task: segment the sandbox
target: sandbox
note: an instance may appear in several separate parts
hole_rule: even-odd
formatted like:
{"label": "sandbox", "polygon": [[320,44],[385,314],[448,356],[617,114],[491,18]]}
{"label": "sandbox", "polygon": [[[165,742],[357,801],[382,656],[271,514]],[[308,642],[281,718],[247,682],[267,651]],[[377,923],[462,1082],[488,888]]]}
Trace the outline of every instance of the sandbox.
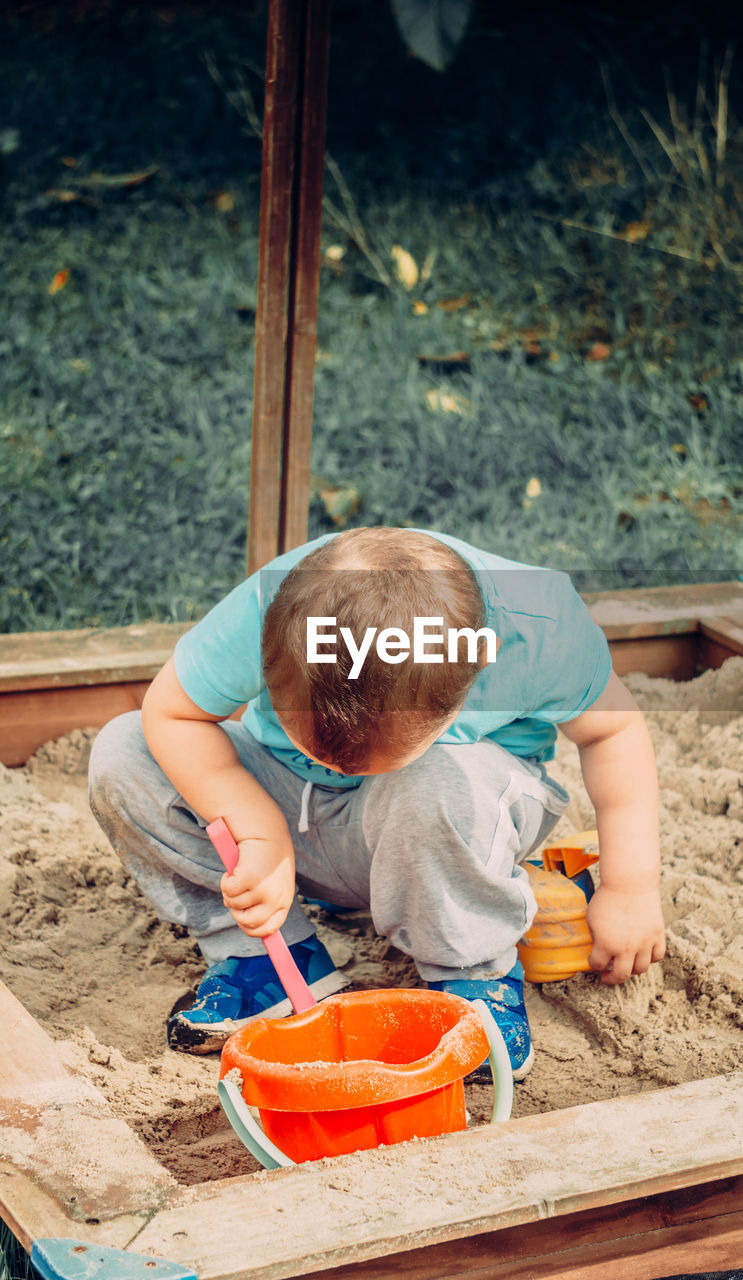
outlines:
{"label": "sandbox", "polygon": [[[743,1222],[730,1194],[739,1194],[743,1156],[733,1139],[741,1127],[743,1039],[743,657],[730,657],[721,667],[681,683],[634,673],[626,678],[648,718],[658,758],[668,953],[664,962],[619,988],[604,987],[593,974],[526,990],[537,1060],[532,1073],[516,1089],[514,1116],[497,1138],[489,1125],[490,1088],[467,1085],[470,1126],[466,1134],[422,1141],[267,1175],[234,1137],[216,1102],[218,1058],[175,1055],[165,1047],[164,1022],[173,1005],[192,991],[204,967],[197,949],[179,927],[160,924],[121,867],[87,810],[86,764],[96,729],[76,729],[36,749],[22,768],[0,768],[0,976],[24,1007],[7,1035],[29,1046],[29,1059],[16,1064],[20,1092],[38,1076],[34,1103],[61,1076],[78,1111],[92,1118],[69,1151],[57,1142],[53,1161],[80,1191],[60,1215],[46,1201],[61,1190],[38,1173],[50,1111],[39,1103],[34,1144],[26,1148],[11,1127],[0,1140],[0,1194],[6,1186],[3,1214],[27,1244],[31,1220],[54,1222],[57,1234],[89,1236],[165,1257],[198,1255],[200,1276],[238,1274],[225,1265],[224,1226],[230,1214],[260,1212],[265,1248],[287,1206],[294,1216],[290,1237],[305,1242],[261,1259],[246,1260],[241,1274],[265,1278],[316,1273],[388,1275],[369,1260],[414,1249],[423,1276],[450,1274],[431,1252],[465,1235],[485,1243],[496,1233],[499,1258],[519,1258],[527,1246],[547,1253],[547,1234],[539,1245],[540,1217],[588,1215],[596,1249],[610,1235],[606,1207],[620,1202],[633,1230],[665,1247],[660,1237],[683,1212],[676,1199],[656,1206],[657,1196],[690,1187],[698,1216],[741,1232]],[[421,985],[411,961],[376,935],[367,912],[336,916],[308,907],[336,963],[360,987]],[[571,803],[554,836],[592,826],[593,813],[582,785],[576,749],[563,738],[551,772],[571,791]],[[127,1159],[131,1186],[115,1150],[118,1134],[136,1138]],[[410,1203],[405,1234],[398,1220],[402,1177]],[[605,1153],[606,1167],[577,1171],[594,1149]],[[198,1205],[199,1243],[189,1242]],[[523,1225],[508,1254],[509,1227]],[[720,1265],[733,1265],[735,1256],[719,1253]],[[535,1192],[531,1160],[541,1172]]]}
{"label": "sandbox", "polygon": [[[69,1068],[90,1078],[179,1181],[189,1184],[259,1168],[233,1138],[216,1102],[216,1056],[198,1059],[172,1053],[165,1045],[164,1022],[174,1003],[192,990],[204,968],[198,950],[179,927],[159,924],[133,882],[128,879],[87,809],[86,765],[95,730],[78,730],[38,749],[25,768],[0,771],[1,878],[0,977],[56,1040]],[[526,989],[536,1052],[534,1071],[516,1088],[515,1117],[713,1076],[736,1069],[743,1057],[743,659],[734,657],[719,669],[682,684],[635,675],[626,678],[647,715],[655,745],[661,785],[664,901],[668,932],[668,959],[620,988],[608,988],[591,975]],[[369,915],[360,911],[334,917],[311,907],[319,932],[338,965],[361,987],[422,986],[412,962],[375,935]],[[555,835],[590,826],[594,817],[580,777],[576,748],[562,738],[553,773],[571,792],[571,804]],[[475,1121],[487,1118],[489,1089],[473,1086],[468,1107]]]}

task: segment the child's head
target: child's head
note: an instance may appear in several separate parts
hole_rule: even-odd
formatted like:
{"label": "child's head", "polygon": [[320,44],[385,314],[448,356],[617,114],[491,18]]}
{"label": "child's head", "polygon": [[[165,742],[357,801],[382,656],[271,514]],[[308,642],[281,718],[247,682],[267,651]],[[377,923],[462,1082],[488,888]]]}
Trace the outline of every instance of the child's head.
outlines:
{"label": "child's head", "polygon": [[[483,627],[485,611],[477,581],[470,567],[447,545],[424,533],[384,527],[347,530],[308,555],[286,576],[266,612],[263,634],[263,671],[271,702],[287,734],[307,755],[346,774],[391,771],[421,754],[456,716],[480,668],[481,657],[458,649],[458,661],[450,661],[444,643],[441,662],[415,662],[412,652],[400,662],[401,651],[384,660],[373,642],[353,679],[351,653],[341,638],[341,628],[348,628],[359,647],[368,629],[396,628],[412,638],[416,619],[443,619],[443,630]],[[322,652],[335,654],[336,661],[308,662],[308,618],[336,619],[332,627],[323,620],[324,629],[337,633],[336,647],[324,646]]]}

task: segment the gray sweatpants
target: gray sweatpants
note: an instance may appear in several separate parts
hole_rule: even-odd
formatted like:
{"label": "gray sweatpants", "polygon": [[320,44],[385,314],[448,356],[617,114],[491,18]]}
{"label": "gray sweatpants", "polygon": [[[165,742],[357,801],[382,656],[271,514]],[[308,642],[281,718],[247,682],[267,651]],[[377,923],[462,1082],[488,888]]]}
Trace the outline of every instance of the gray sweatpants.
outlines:
{"label": "gray sweatpants", "polygon": [[[544,840],[565,808],[569,796],[536,761],[518,759],[488,739],[472,745],[432,745],[421,758],[397,771],[365,778],[356,789],[304,783],[247,732],[239,722],[227,721],[220,725],[233,741],[242,763],[280,806],[293,833],[299,892],[350,907],[369,907],[376,931],[414,959],[422,979],[429,981],[503,976],[516,962],[515,944],[531,924],[537,906],[520,861]],[[263,954],[262,941],[243,934],[223,904],[219,885],[224,870],[204,830],[205,822],[181,797],[150,754],[142,732],[140,712],[130,712],[108,723],[96,738],[90,764],[90,797],[94,816],[160,919],[187,926],[209,964],[234,956]],[[281,931],[289,945],[307,938],[314,929],[296,897]]]}

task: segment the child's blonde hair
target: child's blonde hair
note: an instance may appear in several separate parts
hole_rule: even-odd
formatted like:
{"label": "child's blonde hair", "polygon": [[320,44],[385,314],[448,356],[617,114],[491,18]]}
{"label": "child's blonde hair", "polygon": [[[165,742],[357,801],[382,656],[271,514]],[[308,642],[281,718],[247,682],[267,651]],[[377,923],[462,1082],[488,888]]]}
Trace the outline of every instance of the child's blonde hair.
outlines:
{"label": "child's blonde hair", "polygon": [[429,535],[403,529],[378,527],[353,529],[340,534],[309,554],[287,574],[265,614],[262,645],[264,679],[273,707],[284,725],[312,756],[348,774],[363,772],[373,757],[400,758],[456,714],[479,670],[479,661],[448,661],[445,648],[442,663],[415,663],[410,655],[396,665],[383,661],[372,646],[356,679],[350,680],[351,658],[344,645],[338,644],[335,662],[314,664],[307,661],[307,617],[334,617],[338,627],[349,627],[358,644],[367,627],[398,628],[413,636],[415,618],[442,617],[444,629],[482,628],[486,613],[477,580],[469,565],[447,545]]}

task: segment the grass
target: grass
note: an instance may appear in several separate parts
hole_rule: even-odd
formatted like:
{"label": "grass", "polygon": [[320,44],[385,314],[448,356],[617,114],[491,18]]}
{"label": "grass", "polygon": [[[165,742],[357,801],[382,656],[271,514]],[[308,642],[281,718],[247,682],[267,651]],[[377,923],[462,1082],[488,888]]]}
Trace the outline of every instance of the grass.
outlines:
{"label": "grass", "polygon": [[29,1257],[5,1224],[0,1219],[0,1280],[32,1280],[35,1274],[30,1265]]}
{"label": "grass", "polygon": [[[678,5],[642,18],[643,32],[609,11],[530,9],[495,20],[486,5],[453,66],[443,76],[407,59],[386,12],[351,0],[335,9],[328,131],[335,168],[326,186],[336,211],[325,218],[313,459],[312,535],[335,527],[328,507],[355,522],[434,526],[510,556],[569,570],[582,589],[732,577],[740,572],[743,522],[743,345],[741,338],[743,136],[735,112],[739,81],[722,20],[710,13],[707,33]],[[125,3],[98,5],[79,23],[72,10],[38,5],[39,22],[9,20],[2,48],[4,202],[0,401],[0,628],[31,630],[197,617],[242,577],[248,494],[260,149],[239,102],[240,83],[249,85],[259,108],[264,18],[241,8],[159,10]],[[419,274],[412,288],[395,278],[394,245],[409,254]]]}

